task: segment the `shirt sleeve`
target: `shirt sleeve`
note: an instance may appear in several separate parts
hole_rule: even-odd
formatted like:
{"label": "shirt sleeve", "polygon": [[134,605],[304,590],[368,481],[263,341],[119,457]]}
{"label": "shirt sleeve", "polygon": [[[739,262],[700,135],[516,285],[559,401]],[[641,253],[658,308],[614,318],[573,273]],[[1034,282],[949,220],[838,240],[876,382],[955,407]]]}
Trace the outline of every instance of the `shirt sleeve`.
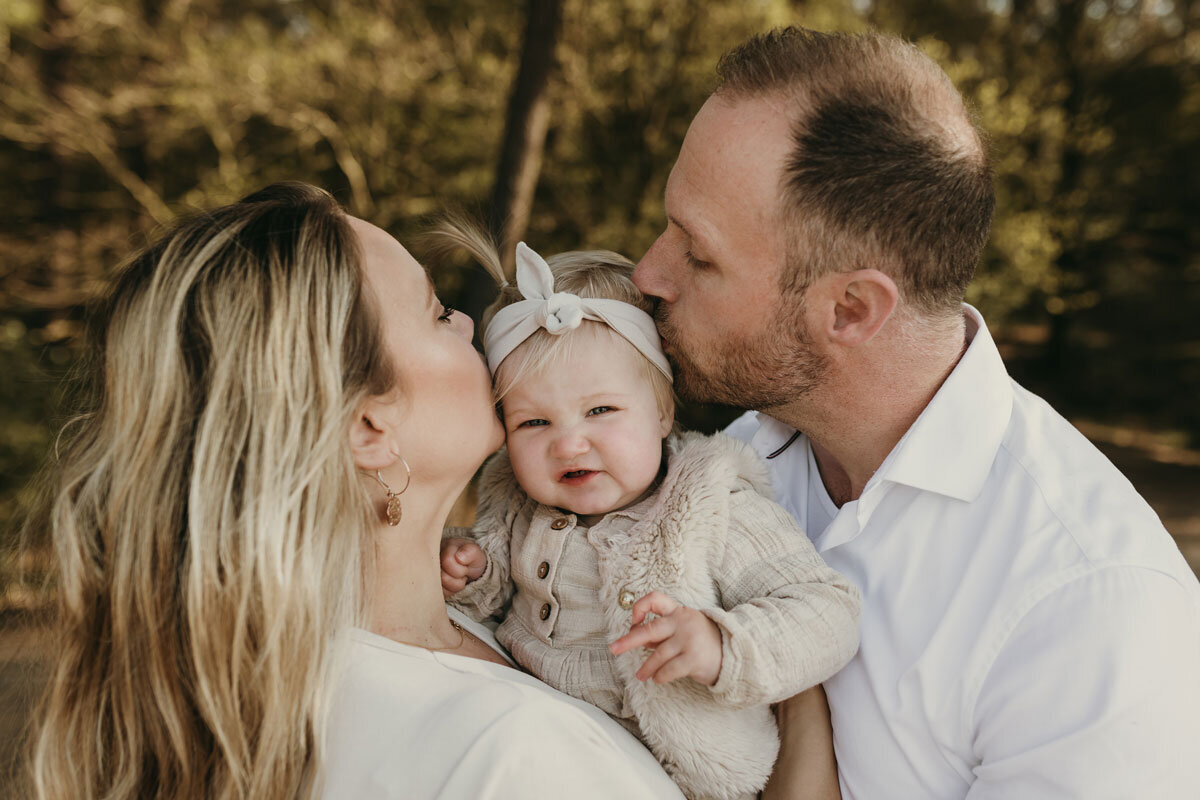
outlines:
{"label": "shirt sleeve", "polygon": [[858,648],[860,596],[856,586],[823,562],[806,536],[785,509],[750,490],[737,493],[730,509],[730,530],[719,567],[715,570],[723,608],[703,612],[719,626],[722,636],[722,668],[717,682],[712,688],[714,699],[727,706],[744,707],[780,701],[827,679],[851,659]]}
{"label": "shirt sleeve", "polygon": [[1200,761],[1196,750],[1200,737],[1200,620],[1194,594],[1168,574],[1142,568],[1114,567],[1096,571],[1058,588],[1036,603],[1019,621],[1001,646],[981,685],[969,722],[978,763],[968,800],[1087,798],[1093,800],[1139,797],[1196,797],[1200,791]]}
{"label": "shirt sleeve", "polygon": [[566,796],[576,800],[608,800],[619,797],[634,800],[682,799],[682,795],[647,751],[645,759],[635,760],[617,747],[594,722],[576,714],[555,713],[542,704],[526,704],[513,709],[483,731],[462,757],[450,779],[436,797],[440,800],[458,800],[469,797],[481,800],[560,800]]}

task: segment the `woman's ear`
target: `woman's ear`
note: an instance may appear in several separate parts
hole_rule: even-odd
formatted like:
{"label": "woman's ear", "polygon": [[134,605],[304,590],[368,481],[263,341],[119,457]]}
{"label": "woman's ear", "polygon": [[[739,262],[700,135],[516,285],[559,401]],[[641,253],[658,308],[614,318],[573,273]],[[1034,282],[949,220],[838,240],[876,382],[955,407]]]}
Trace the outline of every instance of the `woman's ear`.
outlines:
{"label": "woman's ear", "polygon": [[363,470],[382,470],[396,462],[395,454],[399,449],[396,427],[393,421],[394,411],[393,404],[377,399],[369,399],[364,402],[351,426],[349,434],[352,453],[356,466]]}

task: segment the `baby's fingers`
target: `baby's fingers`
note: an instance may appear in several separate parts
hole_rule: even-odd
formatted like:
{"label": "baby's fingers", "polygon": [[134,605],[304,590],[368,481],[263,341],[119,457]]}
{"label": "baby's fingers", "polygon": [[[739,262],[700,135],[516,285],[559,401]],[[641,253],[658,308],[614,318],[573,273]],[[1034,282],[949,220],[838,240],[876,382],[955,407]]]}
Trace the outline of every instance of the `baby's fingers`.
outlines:
{"label": "baby's fingers", "polygon": [[642,681],[653,679],[659,683],[665,682],[659,675],[669,665],[681,660],[679,646],[674,639],[668,639],[660,645],[635,673],[635,677]]}
{"label": "baby's fingers", "polygon": [[637,600],[631,608],[632,624],[637,625],[643,622],[647,614],[652,613],[660,617],[668,615],[678,608],[678,604],[669,596],[659,591],[652,591]]}
{"label": "baby's fingers", "polygon": [[467,581],[465,577],[453,577],[443,572],[441,576],[441,581],[444,597],[448,599],[465,588]]}
{"label": "baby's fingers", "polygon": [[693,658],[686,653],[682,653],[666,662],[651,676],[655,683],[663,684],[688,677],[693,673]]}
{"label": "baby's fingers", "polygon": [[456,579],[465,579],[468,574],[468,566],[460,562],[456,556],[457,550],[453,548],[448,548],[443,551],[441,558],[441,569],[443,576],[449,576]]}
{"label": "baby's fingers", "polygon": [[610,650],[615,656],[638,647],[648,647],[656,645],[672,636],[676,629],[675,621],[669,617],[658,617],[650,621],[632,626],[630,632],[613,642],[610,646]]}
{"label": "baby's fingers", "polygon": [[481,576],[487,567],[487,559],[486,555],[480,546],[472,541],[460,546],[454,556],[455,560],[465,567],[465,573],[468,578],[473,580]]}

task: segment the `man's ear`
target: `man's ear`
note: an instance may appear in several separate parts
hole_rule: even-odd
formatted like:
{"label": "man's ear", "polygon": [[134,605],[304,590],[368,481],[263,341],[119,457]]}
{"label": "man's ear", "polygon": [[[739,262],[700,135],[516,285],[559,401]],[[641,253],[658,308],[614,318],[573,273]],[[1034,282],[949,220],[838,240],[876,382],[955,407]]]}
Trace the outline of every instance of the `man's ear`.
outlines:
{"label": "man's ear", "polygon": [[877,269],[864,269],[825,276],[825,287],[826,297],[832,300],[832,313],[822,319],[824,329],[822,333],[832,342],[844,346],[854,346],[862,344],[873,338],[895,310],[899,297],[899,290],[894,280],[887,274]]}
{"label": "man's ear", "polygon": [[399,445],[396,434],[395,426],[392,422],[394,411],[390,404],[377,399],[368,399],[363,404],[350,429],[350,442],[352,453],[356,466],[363,470],[377,470],[386,468],[395,463]]}

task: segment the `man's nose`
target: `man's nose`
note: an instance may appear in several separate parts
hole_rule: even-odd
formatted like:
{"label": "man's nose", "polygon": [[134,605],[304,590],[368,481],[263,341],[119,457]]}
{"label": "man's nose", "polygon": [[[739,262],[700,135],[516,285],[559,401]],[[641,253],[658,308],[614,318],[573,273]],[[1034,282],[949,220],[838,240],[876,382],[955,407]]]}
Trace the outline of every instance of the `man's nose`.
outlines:
{"label": "man's nose", "polygon": [[665,233],[658,237],[636,266],[633,276],[634,283],[643,294],[671,303],[676,300],[677,294],[669,278],[667,267]]}

